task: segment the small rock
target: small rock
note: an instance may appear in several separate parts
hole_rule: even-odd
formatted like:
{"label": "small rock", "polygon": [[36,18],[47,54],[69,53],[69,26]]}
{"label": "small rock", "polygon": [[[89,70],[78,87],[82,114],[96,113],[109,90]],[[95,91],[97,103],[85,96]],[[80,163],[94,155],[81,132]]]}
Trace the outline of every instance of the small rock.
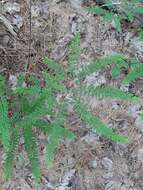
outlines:
{"label": "small rock", "polygon": [[20,29],[23,25],[23,18],[22,17],[18,15],[14,15],[13,22],[14,26],[15,24],[17,28]]}
{"label": "small rock", "polygon": [[96,169],[98,164],[97,165],[97,161],[95,160],[91,161],[91,164],[90,164],[92,168]]}
{"label": "small rock", "polygon": [[119,109],[119,105],[115,102],[113,102],[112,105],[112,109],[114,110],[118,110]]}
{"label": "small rock", "polygon": [[17,77],[14,75],[10,75],[9,78],[9,84],[10,84],[12,89],[14,90],[16,88],[17,82]]}
{"label": "small rock", "polygon": [[113,164],[112,160],[107,157],[104,157],[102,160],[102,164],[105,169],[110,170],[112,169],[113,165]]}

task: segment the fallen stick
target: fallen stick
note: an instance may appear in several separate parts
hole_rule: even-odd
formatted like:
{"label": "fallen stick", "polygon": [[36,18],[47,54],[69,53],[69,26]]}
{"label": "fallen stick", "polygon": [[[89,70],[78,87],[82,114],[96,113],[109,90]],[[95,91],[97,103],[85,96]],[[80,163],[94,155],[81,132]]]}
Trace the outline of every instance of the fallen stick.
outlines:
{"label": "fallen stick", "polygon": [[13,27],[8,19],[1,14],[0,15],[0,22],[2,22],[11,34],[15,37],[17,37],[17,33],[14,31],[14,27]]}

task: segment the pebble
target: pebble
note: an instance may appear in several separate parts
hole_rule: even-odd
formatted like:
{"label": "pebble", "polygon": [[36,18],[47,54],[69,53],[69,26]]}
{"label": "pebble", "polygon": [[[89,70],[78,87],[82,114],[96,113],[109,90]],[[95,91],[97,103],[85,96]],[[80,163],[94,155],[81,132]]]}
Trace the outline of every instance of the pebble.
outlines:
{"label": "pebble", "polygon": [[14,90],[16,88],[17,82],[17,77],[15,75],[11,75],[10,73],[9,80],[9,84],[10,84],[12,89]]}
{"label": "pebble", "polygon": [[22,17],[18,15],[14,15],[13,22],[13,24],[17,26],[18,30],[19,29],[23,26],[23,18]]}
{"label": "pebble", "polygon": [[112,170],[113,164],[112,160],[107,157],[104,157],[102,160],[102,164],[104,168],[108,170]]}
{"label": "pebble", "polygon": [[97,162],[98,161],[94,160],[93,161],[92,160],[90,164],[93,169],[96,169],[98,164],[97,163]]}

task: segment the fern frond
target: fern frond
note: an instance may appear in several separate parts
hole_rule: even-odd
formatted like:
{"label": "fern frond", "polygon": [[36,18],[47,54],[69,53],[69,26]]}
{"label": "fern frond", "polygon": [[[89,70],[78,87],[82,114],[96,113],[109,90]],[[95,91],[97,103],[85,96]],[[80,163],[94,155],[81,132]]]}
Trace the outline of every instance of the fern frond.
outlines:
{"label": "fern frond", "polygon": [[4,147],[5,151],[8,151],[10,138],[10,126],[11,128],[10,121],[8,115],[8,103],[5,97],[1,97],[0,100],[0,130],[2,141],[2,143]]}
{"label": "fern frond", "polygon": [[63,128],[64,125],[66,120],[67,114],[67,103],[68,102],[64,101],[59,105],[58,104],[59,111],[58,109],[53,118],[53,122],[52,123],[48,125],[49,131],[49,140],[47,145],[46,158],[48,166],[48,167],[52,167],[53,161],[54,161],[54,157],[56,150],[57,147],[59,143],[60,139],[64,138],[67,139],[74,139],[75,137],[75,136],[72,132],[67,129]]}
{"label": "fern frond", "polygon": [[121,100],[132,101],[130,102],[139,100],[139,98],[130,93],[122,91],[122,90],[109,86],[108,86],[102,85],[104,86],[96,86],[98,87],[90,86],[86,86],[88,87],[82,86],[84,87],[78,88],[80,89],[75,91],[79,91],[80,94],[84,96],[93,96],[101,98],[112,98],[117,100]]}
{"label": "fern frond", "polygon": [[78,31],[73,38],[69,47],[69,51],[68,62],[68,72],[72,74],[75,74],[75,72],[77,69],[77,67],[76,67],[80,57],[80,34]]}
{"label": "fern frond", "polygon": [[91,6],[93,7],[88,7],[84,9],[90,13],[95,14],[102,16],[106,15],[108,11],[107,11],[104,9],[98,6]]}
{"label": "fern frond", "polygon": [[118,54],[116,55],[112,55],[97,59],[97,61],[86,66],[80,71],[78,75],[79,79],[83,79],[87,76],[95,72],[108,66],[109,65],[113,65],[111,64],[118,65],[125,65],[126,63],[126,59],[128,58],[123,55]]}
{"label": "fern frond", "polygon": [[4,95],[5,91],[5,81],[4,76],[3,78],[0,74],[0,97]]}
{"label": "fern frond", "polygon": [[37,86],[32,86],[30,87],[17,87],[14,91],[15,94],[21,95],[25,94],[26,95],[33,95],[41,92],[41,88]]}
{"label": "fern frond", "polygon": [[101,7],[99,6],[95,6],[86,8],[86,11],[92,14],[95,14],[100,16],[103,20],[103,21],[114,22],[114,25],[118,32],[122,32],[121,25],[122,20],[127,20],[131,22],[133,22],[137,15],[138,14],[142,15],[143,13],[143,9],[140,0],[136,1],[134,1],[126,0],[117,2],[115,1],[114,1],[107,0],[102,2],[104,3]]}
{"label": "fern frond", "polygon": [[[30,107],[33,107],[31,106],[29,101],[30,97],[29,98],[26,94],[26,97],[25,95],[21,97],[20,100],[21,114],[22,116],[30,113],[34,110]],[[32,101],[31,105],[33,103]],[[34,102],[34,97],[33,100]]]}
{"label": "fern frond", "polygon": [[[51,116],[53,116],[54,115],[53,108],[56,103],[56,97],[53,96],[46,88],[45,91],[44,89],[39,97],[38,95],[38,98],[32,101],[34,102],[30,103],[30,101],[28,106],[27,104],[28,109],[26,108],[24,109],[26,114],[20,119],[22,120],[18,122],[15,124],[22,128],[27,125],[27,123],[30,125],[34,125],[39,118],[40,120],[40,117],[45,115],[48,114]],[[20,106],[24,108],[24,104],[23,106]]]}
{"label": "fern frond", "polygon": [[39,129],[43,132],[47,134],[51,133],[50,132],[49,122],[48,124],[48,122],[41,119],[39,119],[39,121],[38,119],[34,125],[34,127],[38,128]]}
{"label": "fern frond", "polygon": [[28,113],[30,114],[24,116],[21,120],[22,121],[17,122],[16,125],[17,126],[21,127],[19,128],[24,128],[27,124],[28,123],[30,125],[34,125],[37,120],[42,116],[47,113],[47,109],[46,106],[38,106],[40,107],[36,107],[35,111],[34,109],[32,113]]}
{"label": "fern frond", "polygon": [[41,174],[40,166],[40,162],[38,158],[38,152],[37,147],[36,140],[32,132],[32,127],[28,125],[26,126],[25,127],[23,133],[24,134],[24,138],[25,148],[26,152],[27,152],[31,167],[33,176],[34,176],[35,182],[38,183],[40,182]]}
{"label": "fern frond", "polygon": [[8,180],[12,177],[12,173],[14,161],[14,158],[16,154],[16,152],[20,138],[20,132],[18,128],[14,128],[12,132],[12,134],[10,139],[10,143],[8,152],[6,152],[6,156],[4,168],[4,172],[5,174],[6,180]]}
{"label": "fern frond", "polygon": [[127,73],[127,76],[124,78],[123,83],[126,84],[127,84],[135,80],[140,77],[143,77],[143,65],[141,62],[141,64],[130,71],[128,75]]}
{"label": "fern frond", "polygon": [[121,23],[122,17],[120,17],[120,16],[115,14],[113,17],[113,23],[118,32],[122,32]]}
{"label": "fern frond", "polygon": [[64,77],[65,75],[65,73],[63,67],[59,64],[57,63],[53,60],[47,57],[45,57],[43,61],[48,67],[50,69],[51,69],[55,71],[57,75],[60,75]]}
{"label": "fern frond", "polygon": [[105,124],[97,117],[90,112],[86,110],[88,110],[85,105],[84,105],[81,103],[77,101],[75,106],[75,110],[79,115],[82,121],[83,121],[93,129],[99,134],[102,135],[107,138],[111,140],[116,142],[127,143],[128,141],[129,140],[125,137],[121,135],[114,133],[112,129],[111,128],[107,128]]}
{"label": "fern frond", "polygon": [[73,133],[66,129],[59,126],[59,123],[55,123],[55,122],[48,127],[50,127],[49,140],[49,141],[47,145],[46,153],[47,157],[46,155],[47,164],[49,168],[52,167],[53,163],[56,150],[56,149],[58,146],[60,139],[65,138],[71,140],[72,140],[76,137],[75,136]]}
{"label": "fern frond", "polygon": [[65,76],[56,74],[55,76],[51,76],[50,74],[46,73],[44,73],[44,77],[46,84],[47,89],[51,90],[50,89],[53,91],[57,91],[55,92],[60,91],[64,91],[65,89],[64,85],[62,83],[65,78]]}
{"label": "fern frond", "polygon": [[58,135],[57,134],[57,133],[54,128],[53,126],[53,129],[50,133],[49,137],[49,141],[46,148],[46,159],[48,168],[51,168],[53,165],[54,158],[57,146],[58,146],[60,140],[60,136]]}

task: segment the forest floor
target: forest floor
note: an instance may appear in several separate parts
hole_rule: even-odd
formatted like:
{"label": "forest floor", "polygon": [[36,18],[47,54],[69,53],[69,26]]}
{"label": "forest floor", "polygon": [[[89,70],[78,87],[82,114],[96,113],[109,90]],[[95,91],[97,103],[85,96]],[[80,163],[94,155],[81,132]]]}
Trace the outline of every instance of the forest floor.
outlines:
{"label": "forest floor", "polygon": [[[45,55],[61,63],[67,62],[67,51],[68,45],[73,35],[76,31],[80,31],[81,35],[81,53],[80,64],[85,65],[100,56],[115,53],[122,53],[130,57],[137,57],[143,62],[143,42],[139,41],[135,33],[136,23],[129,24],[124,22],[123,27],[123,32],[119,33],[114,29],[110,23],[102,23],[99,17],[89,14],[83,10],[84,6],[95,4],[95,0],[33,0],[31,10],[31,36],[30,32],[29,0],[0,0],[0,6],[2,15],[7,18],[14,30],[5,27],[4,23],[0,23],[0,74],[6,74],[8,82],[13,83],[16,79],[19,73],[23,71],[25,66],[29,61],[29,68],[31,72],[38,73],[44,69],[42,61]],[[116,131],[127,136],[131,139],[131,143],[127,144],[121,144],[110,141],[100,137],[82,124],[76,115],[71,115],[68,122],[70,127],[77,135],[76,141],[62,141],[59,145],[55,159],[54,167],[50,170],[47,169],[44,159],[42,144],[46,142],[46,138],[43,134],[39,135],[40,145],[40,158],[42,170],[42,180],[39,190],[143,190],[143,125],[139,118],[139,114],[143,107],[141,104],[131,104],[120,101],[106,100],[99,100],[93,98],[88,100],[94,112],[100,116],[109,126],[115,128]],[[2,175],[3,161],[4,157],[2,147],[0,147],[0,190],[35,190],[32,175],[25,151],[21,148],[17,157],[12,180],[9,182],[4,182]],[[116,79],[112,80],[108,69],[101,74],[92,76],[88,81],[94,83],[120,85],[121,76]],[[143,80],[139,80],[131,86],[124,87],[126,90],[139,95],[142,93]],[[31,47],[29,52],[29,45],[31,37]]]}

